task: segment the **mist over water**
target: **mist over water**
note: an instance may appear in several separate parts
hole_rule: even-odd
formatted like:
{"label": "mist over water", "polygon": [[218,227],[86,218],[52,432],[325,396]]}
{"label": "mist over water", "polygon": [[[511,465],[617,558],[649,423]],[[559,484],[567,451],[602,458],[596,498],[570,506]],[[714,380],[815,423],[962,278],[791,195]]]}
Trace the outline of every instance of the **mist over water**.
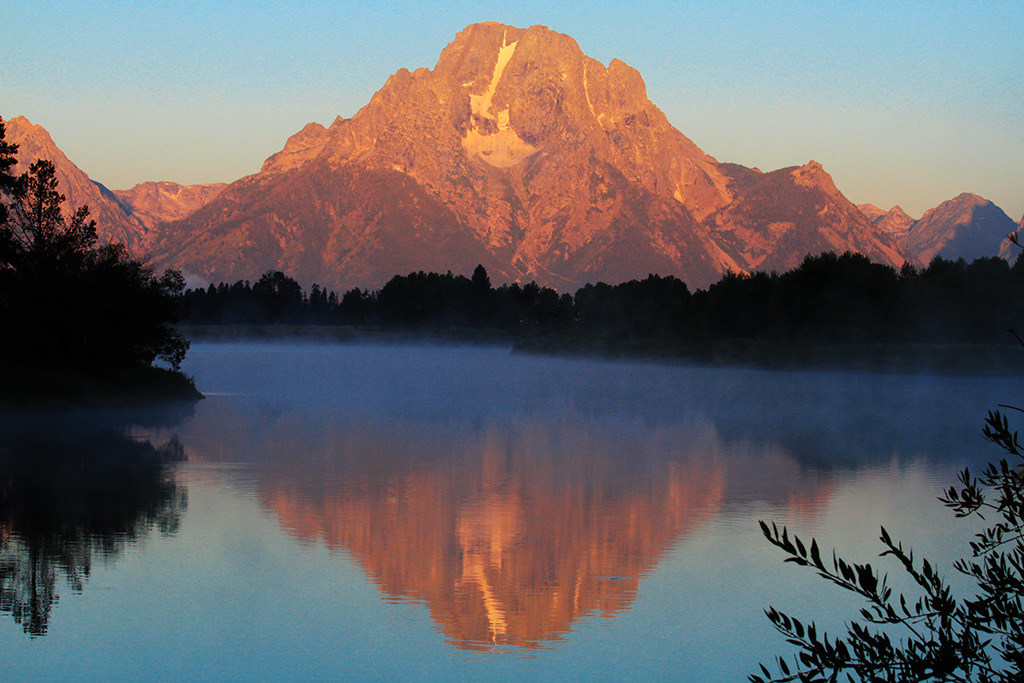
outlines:
{"label": "mist over water", "polygon": [[761,612],[770,604],[837,627],[857,606],[788,565],[759,537],[757,519],[774,520],[862,561],[877,555],[879,523],[922,553],[947,561],[961,553],[971,528],[953,521],[935,498],[964,464],[977,465],[999,455],[979,437],[985,411],[1015,400],[1019,386],[1013,378],[762,371],[520,356],[503,348],[246,343],[194,345],[184,368],[208,397],[177,425],[137,424],[126,433],[159,449],[175,445],[187,462],[173,466],[173,487],[189,493],[172,533],[126,538],[123,550],[51,608],[47,636],[30,641],[0,603],[0,636],[16,679],[56,678],[153,680],[176,677],[264,679],[342,677],[347,680],[584,679],[739,680],[784,647]]}

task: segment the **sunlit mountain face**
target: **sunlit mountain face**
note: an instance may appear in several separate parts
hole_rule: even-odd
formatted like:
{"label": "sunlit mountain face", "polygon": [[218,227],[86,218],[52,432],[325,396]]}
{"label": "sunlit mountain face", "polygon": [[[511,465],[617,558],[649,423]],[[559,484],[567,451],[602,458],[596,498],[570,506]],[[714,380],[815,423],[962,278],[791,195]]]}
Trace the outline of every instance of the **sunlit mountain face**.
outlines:
{"label": "sunlit mountain face", "polygon": [[641,74],[618,58],[605,64],[583,53],[573,38],[539,25],[526,28],[487,22],[468,26],[441,50],[434,68],[398,69],[354,116],[303,127],[255,173],[228,184],[186,186],[152,181],[114,192],[92,180],[63,155],[42,127],[17,116],[9,121],[8,139],[20,146],[20,170],[37,157],[52,159],[71,207],[88,203],[103,239],[118,239],[139,255],[152,255],[155,266],[180,268],[195,283],[252,280],[268,270],[282,270],[309,287],[314,281],[338,292],[354,287],[376,289],[395,275],[422,270],[468,274],[482,264],[496,283],[534,281],[567,292],[597,281],[617,283],[654,274],[677,276],[694,288],[705,288],[727,272],[784,271],[796,267],[807,254],[855,252],[897,268],[908,262],[925,265],[934,257],[1017,256],[1005,238],[1015,225],[999,208],[980,197],[963,193],[913,220],[896,207],[887,213],[871,205],[854,206],[816,161],[766,172],[713,158],[671,124],[649,97]]}
{"label": "sunlit mountain face", "polygon": [[170,225],[153,249],[159,258],[206,277],[232,280],[273,266],[335,287],[376,286],[394,274],[418,270],[468,272],[480,262],[497,281],[532,280],[567,292],[593,281],[619,282],[653,273],[678,276],[693,286],[705,286],[727,271],[794,267],[808,252],[856,250],[884,263],[901,264],[904,258],[837,189],[828,174],[815,162],[770,173],[717,161],[671,125],[647,94],[642,75],[618,58],[605,65],[583,53],[573,38],[541,26],[522,28],[489,22],[466,27],[442,50],[434,69],[398,70],[353,118],[305,126],[255,174],[237,181],[189,217]]}
{"label": "sunlit mountain face", "polygon": [[146,183],[115,193],[92,181],[58,150],[44,129],[19,117],[11,119],[11,140],[21,145],[22,165],[39,155],[53,158],[71,204],[89,203],[103,232],[152,257],[158,267],[172,266],[203,282],[250,280],[268,270],[283,270],[307,285],[316,282],[339,291],[353,287],[379,287],[393,276],[419,270],[466,273],[483,264],[496,283],[533,280],[566,292],[595,281],[615,283],[655,273],[680,277],[692,287],[705,287],[728,271],[787,270],[809,253],[854,251],[898,268],[907,258],[891,234],[874,226],[842,193],[818,162],[766,172],[714,159],[673,126],[648,95],[641,73],[616,58],[606,65],[584,53],[573,38],[541,26],[524,28],[488,22],[468,26],[441,50],[434,69],[398,70],[353,117],[303,127],[255,173],[225,186]]}

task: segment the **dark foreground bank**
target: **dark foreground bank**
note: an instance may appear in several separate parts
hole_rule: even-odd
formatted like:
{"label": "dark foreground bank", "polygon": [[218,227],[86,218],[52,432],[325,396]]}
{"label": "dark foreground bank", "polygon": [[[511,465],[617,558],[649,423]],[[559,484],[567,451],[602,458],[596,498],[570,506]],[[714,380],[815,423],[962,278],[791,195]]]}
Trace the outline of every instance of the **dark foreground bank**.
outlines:
{"label": "dark foreground bank", "polygon": [[156,367],[143,367],[118,370],[103,374],[93,374],[71,371],[41,370],[37,368],[9,369],[0,372],[0,384],[3,388],[0,397],[0,407],[10,409],[56,408],[98,406],[131,406],[166,402],[197,401],[203,398],[191,378],[179,371]]}

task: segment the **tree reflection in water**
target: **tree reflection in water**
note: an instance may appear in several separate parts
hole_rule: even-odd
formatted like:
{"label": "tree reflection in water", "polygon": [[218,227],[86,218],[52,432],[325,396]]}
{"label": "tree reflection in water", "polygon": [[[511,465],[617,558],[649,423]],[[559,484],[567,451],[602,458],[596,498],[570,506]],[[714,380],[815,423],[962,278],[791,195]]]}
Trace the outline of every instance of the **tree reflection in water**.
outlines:
{"label": "tree reflection in water", "polygon": [[8,612],[28,635],[46,635],[53,605],[57,602],[61,577],[73,591],[81,592],[96,560],[112,560],[154,528],[166,534],[176,533],[187,504],[187,491],[177,483],[167,464],[184,460],[184,451],[175,438],[161,446],[127,436],[128,425],[144,423],[172,424],[185,415],[180,409],[142,416],[138,414],[19,415],[0,420],[0,611]]}

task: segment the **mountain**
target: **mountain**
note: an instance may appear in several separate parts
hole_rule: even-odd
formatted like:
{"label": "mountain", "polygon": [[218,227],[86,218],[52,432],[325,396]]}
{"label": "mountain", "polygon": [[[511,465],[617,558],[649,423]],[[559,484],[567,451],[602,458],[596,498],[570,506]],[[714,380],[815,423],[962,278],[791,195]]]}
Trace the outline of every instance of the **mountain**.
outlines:
{"label": "mountain", "polygon": [[969,261],[979,258],[1000,255],[1007,236],[1018,227],[1001,209],[991,202],[974,194],[964,193],[926,212],[922,218],[915,222],[901,242],[904,250],[920,264],[928,264],[936,255],[949,259],[964,258]]}
{"label": "mountain", "polygon": [[828,174],[815,162],[767,173],[715,160],[669,124],[663,113],[648,99],[641,74],[618,59],[605,66],[584,54],[573,39],[538,25],[525,30],[492,22],[468,26],[443,50],[434,69],[398,70],[352,119],[337,118],[328,128],[312,122],[300,131],[255,174],[233,183],[187,218],[166,225],[153,248],[163,262],[210,281],[248,278],[277,267],[308,283],[315,280],[332,288],[378,287],[394,274],[423,269],[468,273],[481,262],[495,281],[532,280],[566,291],[595,280],[617,282],[654,273],[679,276],[693,286],[705,286],[726,272],[794,267],[807,253],[853,250],[898,267],[904,260],[891,237],[881,232],[838,191]]}
{"label": "mountain", "polygon": [[936,256],[951,259],[963,258],[970,261],[980,257],[998,256],[1011,261],[1017,257],[1006,236],[1016,228],[1012,220],[995,204],[974,194],[964,193],[926,212],[920,220],[915,220],[896,206],[887,212],[871,204],[862,204],[857,207],[878,229],[892,237],[898,246],[917,265],[926,265]]}
{"label": "mountain", "polygon": [[91,180],[61,153],[45,130],[20,117],[8,121],[9,139],[21,145],[20,159],[52,158],[70,206],[88,204],[104,239],[116,239],[205,283],[251,279],[270,269],[282,269],[306,285],[316,282],[339,291],[356,286],[376,289],[394,275],[424,269],[468,274],[482,263],[495,283],[530,280],[565,291],[599,280],[614,283],[655,273],[678,276],[693,287],[705,287],[727,271],[788,270],[810,253],[854,251],[899,268],[906,259],[924,265],[934,257],[1014,256],[1003,238],[1016,227],[997,206],[967,193],[934,208],[917,222],[898,207],[853,206],[817,161],[769,172],[717,161],[677,130],[648,98],[641,74],[618,59],[605,65],[583,54],[573,39],[540,26],[522,29],[491,22],[467,26],[441,53],[434,69],[398,70],[353,118],[305,125],[255,173],[226,186],[149,183],[114,192]]}
{"label": "mountain", "polygon": [[66,157],[42,126],[32,124],[23,115],[6,120],[6,140],[18,145],[18,163],[14,170],[15,174],[27,171],[30,164],[38,159],[47,159],[54,164],[60,192],[66,196],[65,211],[70,212],[83,205],[88,205],[91,219],[96,221],[98,235],[102,241],[119,241],[134,251],[146,245],[149,231],[143,224],[129,214],[119,202],[115,194],[100,183],[94,181]]}
{"label": "mountain", "polygon": [[217,184],[185,186],[167,182],[148,182],[137,185],[130,190],[110,190],[100,183],[93,180],[65,156],[42,126],[33,124],[22,115],[6,120],[6,140],[18,145],[16,173],[26,172],[30,164],[38,159],[48,159],[54,164],[60,191],[66,198],[65,211],[72,211],[83,205],[87,205],[101,241],[117,241],[123,243],[136,254],[143,255],[151,248],[158,226],[167,221],[184,218],[215,196],[226,184]]}
{"label": "mountain", "polygon": [[874,225],[886,234],[892,236],[898,243],[904,239],[916,221],[902,210],[900,206],[894,206],[888,212],[870,204],[856,205]]}
{"label": "mountain", "polygon": [[186,186],[171,182],[142,182],[127,190],[114,190],[113,193],[122,207],[148,229],[153,229],[159,224],[184,218],[214,198],[228,184],[224,183],[201,184]]}

